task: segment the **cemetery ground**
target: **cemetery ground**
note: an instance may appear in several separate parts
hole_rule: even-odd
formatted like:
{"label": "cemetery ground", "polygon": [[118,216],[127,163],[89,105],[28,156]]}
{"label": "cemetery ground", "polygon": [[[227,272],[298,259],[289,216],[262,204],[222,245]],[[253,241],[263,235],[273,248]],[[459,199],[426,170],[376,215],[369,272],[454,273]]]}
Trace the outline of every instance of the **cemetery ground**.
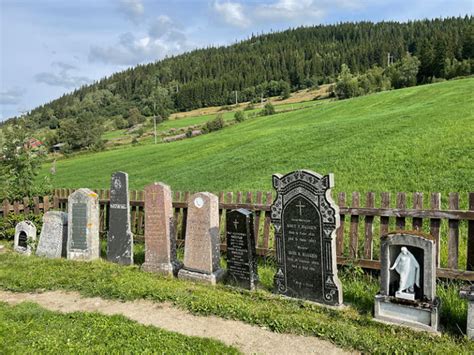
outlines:
{"label": "cemetery ground", "polygon": [[[0,256],[0,290],[18,293],[58,291],[77,292],[84,297],[99,297],[110,300],[139,302],[145,300],[174,307],[201,316],[216,316],[220,318],[240,321],[276,332],[311,336],[327,340],[343,349],[374,353],[419,352],[473,353],[474,343],[468,340],[460,330],[466,322],[466,303],[458,297],[458,285],[454,282],[438,282],[438,293],[443,303],[441,318],[444,333],[440,336],[401,327],[380,324],[372,319],[373,300],[379,286],[377,278],[363,273],[361,269],[348,267],[341,270],[340,276],[343,283],[345,308],[341,310],[326,308],[302,300],[288,299],[272,294],[273,278],[275,270],[272,259],[260,259],[259,272],[261,285],[257,291],[252,292],[223,285],[214,287],[160,276],[140,271],[137,265],[124,267],[101,260],[90,262],[79,262],[61,259],[54,260],[41,258],[35,256],[27,257],[13,253],[8,245],[7,251]],[[0,303],[2,329],[18,329],[23,335],[10,340],[8,344],[20,344],[25,347],[33,344],[40,349],[59,348],[70,345],[72,350],[100,349],[106,338],[107,348],[140,351],[161,341],[169,347],[169,352],[202,351],[209,353],[229,353],[236,350],[212,341],[180,336],[177,340],[175,334],[140,325],[119,316],[110,317],[97,314],[83,313],[62,314],[48,311],[32,304],[8,305]],[[135,252],[135,263],[142,264],[144,257],[143,246],[137,245]],[[64,328],[71,332],[69,337],[64,337],[58,330]],[[79,342],[85,331],[87,335],[84,342]],[[0,336],[7,340],[8,334],[4,331]],[[102,255],[105,256],[105,243],[102,243]],[[142,337],[146,338],[142,343],[136,340]],[[60,292],[56,297],[66,298]],[[225,268],[225,261],[222,257],[221,264]],[[180,259],[183,253],[179,250]]]}

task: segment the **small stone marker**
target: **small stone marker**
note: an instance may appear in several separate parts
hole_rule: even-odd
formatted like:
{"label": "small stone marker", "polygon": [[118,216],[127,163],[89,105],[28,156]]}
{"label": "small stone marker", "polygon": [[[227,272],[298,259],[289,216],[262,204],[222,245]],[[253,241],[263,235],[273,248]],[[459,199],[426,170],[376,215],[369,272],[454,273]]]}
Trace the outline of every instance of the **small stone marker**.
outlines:
{"label": "small stone marker", "polygon": [[67,225],[68,217],[67,213],[58,211],[47,211],[43,217],[43,226],[40,235],[38,246],[35,255],[50,258],[56,258],[67,257],[67,244],[68,234]]}
{"label": "small stone marker", "polygon": [[380,279],[381,283],[380,291],[375,297],[375,318],[384,321],[430,331],[437,333],[440,303],[436,295],[435,239],[429,235],[410,231],[398,231],[381,237],[381,251],[380,255],[381,265]]}
{"label": "small stone marker", "polygon": [[331,189],[334,185],[332,174],[322,176],[314,172],[306,170],[298,170],[283,176],[279,174],[273,175],[273,185],[277,192],[277,196],[271,208],[271,216],[275,229],[276,250],[278,267],[274,280],[275,286],[275,292],[292,297],[302,298],[329,305],[342,305],[342,287],[337,275],[337,271],[335,247],[335,232],[339,225],[339,209],[332,199],[330,193]]}
{"label": "small stone marker", "polygon": [[82,188],[71,194],[68,199],[68,231],[67,254],[67,259],[80,260],[91,260],[98,259],[100,255],[99,228],[99,206],[98,195],[91,190]]}
{"label": "small stone marker", "polygon": [[30,221],[24,221],[20,222],[16,225],[15,229],[14,242],[14,250],[19,253],[27,255],[31,255],[32,251],[31,243],[34,243],[36,240],[37,230],[35,225]]}
{"label": "small stone marker", "polygon": [[107,239],[107,260],[124,265],[129,265],[133,264],[133,236],[131,232],[130,219],[130,206],[128,184],[128,174],[123,172],[117,172],[112,175],[111,182],[110,196],[109,229]]}
{"label": "small stone marker", "polygon": [[184,266],[178,273],[178,278],[182,279],[204,281],[215,285],[226,274],[220,267],[219,213],[218,197],[208,192],[199,192],[190,197],[188,204],[188,215],[186,227],[185,245]]}
{"label": "small stone marker", "polygon": [[463,298],[467,299],[469,303],[468,305],[467,326],[467,336],[472,340],[474,340],[474,285],[470,285],[472,286],[464,288],[460,292],[460,296]]}
{"label": "small stone marker", "polygon": [[182,265],[177,261],[176,252],[176,242],[174,230],[174,223],[172,201],[172,192],[168,185],[161,183],[155,183],[145,187],[145,262],[142,267],[144,271],[159,273],[165,275],[177,275],[179,269]]}
{"label": "small stone marker", "polygon": [[236,209],[238,210],[227,211],[226,216],[227,259],[227,270],[228,280],[232,283],[251,290],[255,289],[258,278],[256,252],[255,244],[253,214],[249,211],[245,209]]}

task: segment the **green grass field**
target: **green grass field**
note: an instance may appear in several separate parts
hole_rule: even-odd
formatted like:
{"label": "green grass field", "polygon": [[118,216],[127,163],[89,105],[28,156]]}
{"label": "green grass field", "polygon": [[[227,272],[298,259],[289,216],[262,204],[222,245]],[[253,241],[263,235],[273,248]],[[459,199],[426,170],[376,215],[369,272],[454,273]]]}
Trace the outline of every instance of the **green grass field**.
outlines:
{"label": "green grass field", "polygon": [[[165,182],[175,190],[211,191],[271,190],[271,174],[306,168],[322,173],[335,173],[336,191],[444,192],[466,192],[472,190],[474,183],[474,103],[473,95],[474,79],[465,79],[387,92],[342,101],[328,102],[319,106],[265,117],[257,117],[210,134],[169,144],[126,146],[109,151],[77,156],[57,162],[57,173],[53,178],[54,187],[73,187],[108,188],[111,173],[120,170],[130,173],[130,187],[138,189],[156,180]],[[41,175],[47,174],[50,166],[46,163]]]}

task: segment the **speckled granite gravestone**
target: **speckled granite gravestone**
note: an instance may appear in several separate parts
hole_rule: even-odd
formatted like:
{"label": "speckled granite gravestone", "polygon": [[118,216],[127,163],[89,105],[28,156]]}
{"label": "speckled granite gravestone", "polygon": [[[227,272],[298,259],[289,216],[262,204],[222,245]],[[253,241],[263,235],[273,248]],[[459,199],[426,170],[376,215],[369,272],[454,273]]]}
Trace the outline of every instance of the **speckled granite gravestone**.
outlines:
{"label": "speckled granite gravestone", "polygon": [[68,199],[68,231],[67,254],[67,259],[82,260],[91,260],[98,259],[100,255],[99,230],[99,206],[98,195],[94,192],[88,189],[82,188],[71,194]]}
{"label": "speckled granite gravestone", "polygon": [[383,321],[400,324],[420,329],[436,332],[438,328],[440,305],[439,300],[436,296],[436,287],[435,240],[431,235],[410,231],[398,231],[381,237],[381,246],[380,259],[381,263],[380,278],[381,286],[380,291],[375,297],[375,318]]}
{"label": "speckled granite gravestone", "polygon": [[16,225],[15,229],[14,242],[14,250],[19,253],[27,255],[31,255],[32,251],[31,243],[33,243],[36,241],[37,231],[36,226],[30,221],[25,220],[25,221],[20,222]]}
{"label": "speckled granite gravestone", "polygon": [[67,256],[67,240],[68,236],[67,223],[67,213],[58,211],[47,211],[43,217],[43,226],[40,235],[38,246],[35,255],[50,258],[59,258]]}
{"label": "speckled granite gravestone", "polygon": [[131,232],[130,221],[130,206],[128,184],[128,174],[123,172],[117,172],[112,175],[111,181],[110,198],[109,221],[109,229],[107,237],[107,260],[124,265],[129,265],[133,264],[133,236]]}
{"label": "speckled granite gravestone", "polygon": [[227,259],[227,278],[230,284],[234,284],[247,289],[253,290],[258,282],[258,278],[254,230],[253,213],[245,209],[236,209],[238,210],[227,211],[226,216]]}
{"label": "speckled granite gravestone", "polygon": [[460,292],[460,296],[468,300],[468,305],[467,326],[467,336],[472,340],[474,340],[474,285],[471,285],[471,286],[463,288]]}
{"label": "speckled granite gravestone", "polygon": [[279,174],[273,175],[273,185],[277,192],[276,200],[271,207],[271,216],[275,229],[275,234],[277,258],[277,272],[274,279],[276,292],[287,296],[306,299],[324,304],[336,306],[342,304],[342,287],[337,275],[335,244],[335,232],[339,225],[339,211],[338,207],[331,198],[331,189],[334,185],[332,174],[322,176],[314,172],[306,170],[299,170],[287,174],[283,176]]}
{"label": "speckled granite gravestone", "polygon": [[185,246],[184,267],[178,272],[178,278],[182,279],[202,281],[214,284],[223,278],[225,272],[220,267],[220,254],[218,197],[208,192],[199,192],[190,197],[188,203],[188,214],[186,227]]}
{"label": "speckled granite gravestone", "polygon": [[166,275],[177,275],[178,271],[181,266],[176,257],[176,242],[174,230],[174,223],[172,201],[172,193],[170,187],[162,183],[155,183],[145,187],[145,262],[142,267],[145,271],[158,273]]}

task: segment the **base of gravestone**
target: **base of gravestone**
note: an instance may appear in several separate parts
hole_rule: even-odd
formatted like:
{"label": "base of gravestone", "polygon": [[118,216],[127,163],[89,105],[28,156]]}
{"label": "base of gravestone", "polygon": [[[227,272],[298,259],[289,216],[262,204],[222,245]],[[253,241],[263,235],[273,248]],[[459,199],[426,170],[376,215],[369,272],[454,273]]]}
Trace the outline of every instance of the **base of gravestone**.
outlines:
{"label": "base of gravestone", "polygon": [[472,285],[472,286],[464,288],[460,290],[460,294],[461,298],[467,299],[468,303],[467,324],[466,333],[469,339],[473,340],[474,342],[474,285]]}
{"label": "base of gravestone", "polygon": [[195,281],[207,283],[214,285],[221,281],[225,276],[226,272],[222,269],[218,269],[218,270],[210,274],[208,274],[183,268],[183,269],[179,270],[178,274],[178,278],[184,280]]}
{"label": "base of gravestone", "polygon": [[79,261],[91,261],[100,259],[100,255],[96,252],[92,253],[85,253],[81,250],[82,251],[75,252],[74,250],[70,250],[67,255],[67,259]]}
{"label": "base of gravestone", "polygon": [[395,297],[380,295],[375,295],[374,319],[389,323],[393,323],[415,329],[427,331],[434,333],[439,334],[438,330],[440,307],[440,302],[437,297],[433,303],[396,299]]}
{"label": "base of gravestone", "polygon": [[165,276],[173,276],[177,277],[178,275],[179,270],[181,269],[183,265],[181,262],[169,263],[158,263],[160,264],[152,263],[147,263],[145,262],[141,267],[143,271],[152,273],[156,273]]}

